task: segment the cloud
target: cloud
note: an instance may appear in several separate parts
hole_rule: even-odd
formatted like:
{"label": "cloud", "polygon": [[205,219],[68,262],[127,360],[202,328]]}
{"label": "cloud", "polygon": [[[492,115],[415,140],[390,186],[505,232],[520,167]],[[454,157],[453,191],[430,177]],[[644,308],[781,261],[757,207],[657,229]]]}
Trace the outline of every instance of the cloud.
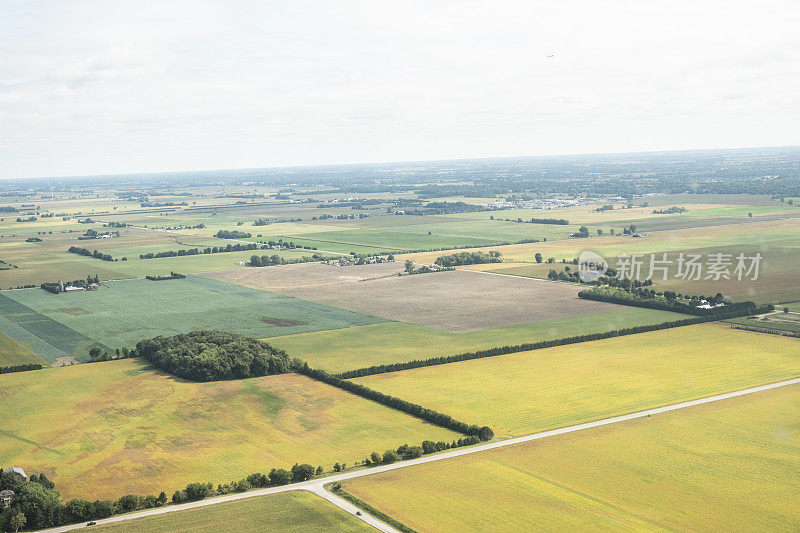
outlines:
{"label": "cloud", "polygon": [[800,67],[794,58],[800,46],[800,7],[792,0],[765,1],[744,9],[732,9],[725,1],[531,3],[527,2],[240,2],[5,2],[0,10],[0,172],[0,177],[148,171],[391,160],[785,144],[797,144],[796,124],[800,118]]}

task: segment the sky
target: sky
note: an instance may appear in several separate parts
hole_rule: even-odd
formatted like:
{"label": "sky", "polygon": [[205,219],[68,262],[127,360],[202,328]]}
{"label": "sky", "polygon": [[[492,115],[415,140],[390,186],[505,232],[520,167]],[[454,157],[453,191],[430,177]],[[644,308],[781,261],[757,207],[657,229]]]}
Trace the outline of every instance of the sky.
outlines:
{"label": "sky", "polygon": [[324,1],[72,1],[0,0],[0,178],[266,167],[274,166],[684,149],[799,145],[800,139],[800,4],[797,0],[539,1]]}

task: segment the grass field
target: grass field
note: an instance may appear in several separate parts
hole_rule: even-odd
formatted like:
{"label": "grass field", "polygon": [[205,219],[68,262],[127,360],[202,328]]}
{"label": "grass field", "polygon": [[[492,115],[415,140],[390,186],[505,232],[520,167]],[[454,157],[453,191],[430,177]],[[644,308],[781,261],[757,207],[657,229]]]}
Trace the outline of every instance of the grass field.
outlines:
{"label": "grass field", "polygon": [[[458,333],[578,316],[596,314],[619,309],[616,305],[577,299],[578,286],[463,271],[442,272],[407,276],[389,276],[362,282],[354,279],[347,283],[332,283],[324,285],[301,285],[289,284],[271,287],[275,292],[361,313],[412,323]],[[272,279],[271,272],[265,271],[260,275],[265,279]],[[342,273],[341,267],[326,267]],[[377,268],[379,274],[385,269]]]}
{"label": "grass field", "polygon": [[45,364],[44,360],[34,354],[33,352],[4,334],[0,333],[0,367],[33,363]]}
{"label": "grass field", "polygon": [[297,299],[195,276],[184,279],[163,281],[133,280],[106,282],[100,290],[55,295],[41,289],[3,292],[0,296],[0,307],[4,312],[0,320],[0,330],[11,321],[15,327],[5,332],[14,339],[21,329],[47,342],[52,349],[41,353],[33,346],[34,351],[51,362],[54,356],[72,356],[86,361],[89,347],[96,343],[111,348],[132,347],[140,340],[160,335],[166,335],[198,329],[223,329],[257,337],[261,337],[379,323],[382,319]]}
{"label": "grass field", "polygon": [[372,388],[447,413],[456,418],[472,417],[492,427],[497,436],[521,435],[677,402],[800,375],[800,340],[732,329],[729,325],[703,324],[501,356],[371,376],[353,380]]}
{"label": "grass field", "polygon": [[335,372],[339,372],[372,365],[468,352],[482,349],[612,330],[637,325],[651,324],[682,319],[685,315],[670,312],[619,306],[618,309],[598,314],[542,321],[529,324],[464,333],[452,333],[419,325],[400,322],[390,322],[354,328],[345,328],[270,338],[269,342],[293,355],[309,362],[313,367]]}
{"label": "grass field", "polygon": [[174,491],[193,481],[224,483],[273,468],[287,468],[296,462],[307,462],[330,471],[335,462],[355,463],[373,452],[425,440],[450,440],[459,435],[425,423],[407,415],[296,374],[210,383],[189,383],[154,370],[138,359],[115,361],[0,375],[0,397],[4,406],[0,440],[0,464],[19,465],[27,471],[44,472],[54,480],[63,497],[114,498],[126,493],[143,494]]}
{"label": "grass field", "polygon": [[343,488],[418,531],[644,530],[685,531],[796,531],[800,513],[800,387],[796,385],[655,416],[559,436],[497,450],[348,481]]}
{"label": "grass field", "polygon": [[256,497],[157,516],[121,522],[113,525],[98,526],[91,531],[122,533],[133,533],[146,531],[150,533],[214,533],[234,530],[241,533],[258,533],[266,531],[306,532],[317,531],[372,532],[372,527],[323,499],[307,491],[294,491],[272,495]]}

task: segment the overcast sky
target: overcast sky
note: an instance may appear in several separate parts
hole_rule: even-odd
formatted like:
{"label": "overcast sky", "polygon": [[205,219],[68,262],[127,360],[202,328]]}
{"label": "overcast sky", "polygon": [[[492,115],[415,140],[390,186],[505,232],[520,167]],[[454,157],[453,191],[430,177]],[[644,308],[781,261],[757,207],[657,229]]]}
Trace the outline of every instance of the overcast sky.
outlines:
{"label": "overcast sky", "polygon": [[149,2],[0,0],[0,177],[23,177],[527,155],[783,145],[800,145],[800,4],[797,0],[721,1],[482,1],[323,2],[157,1]]}

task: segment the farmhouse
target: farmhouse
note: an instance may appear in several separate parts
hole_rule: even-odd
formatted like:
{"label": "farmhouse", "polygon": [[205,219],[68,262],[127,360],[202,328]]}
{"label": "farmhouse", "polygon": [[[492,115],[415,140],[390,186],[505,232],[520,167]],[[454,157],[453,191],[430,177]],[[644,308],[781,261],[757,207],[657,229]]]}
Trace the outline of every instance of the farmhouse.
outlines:
{"label": "farmhouse", "polygon": [[23,480],[27,481],[27,476],[22,468],[16,467],[11,467],[6,470],[6,472],[8,472],[15,473],[23,478]]}
{"label": "farmhouse", "polygon": [[7,490],[0,490],[0,506],[5,506],[9,505],[15,493],[11,490],[5,489]]}

